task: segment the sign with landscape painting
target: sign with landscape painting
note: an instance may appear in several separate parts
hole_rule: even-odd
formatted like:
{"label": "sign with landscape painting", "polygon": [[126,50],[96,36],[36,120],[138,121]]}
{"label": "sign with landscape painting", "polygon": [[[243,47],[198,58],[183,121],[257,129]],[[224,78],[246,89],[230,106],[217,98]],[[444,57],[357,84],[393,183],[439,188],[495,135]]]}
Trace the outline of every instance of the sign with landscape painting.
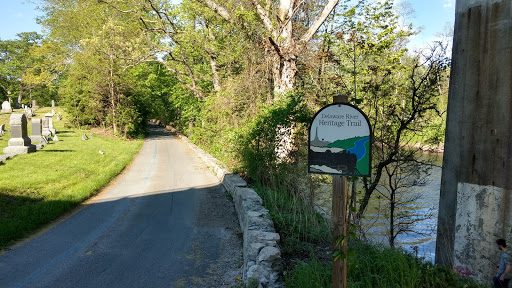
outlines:
{"label": "sign with landscape painting", "polygon": [[371,173],[371,130],[367,116],[358,108],[349,104],[336,103],[327,106],[321,109],[315,116],[310,126],[309,135],[308,167],[309,173],[351,176],[369,177]]}

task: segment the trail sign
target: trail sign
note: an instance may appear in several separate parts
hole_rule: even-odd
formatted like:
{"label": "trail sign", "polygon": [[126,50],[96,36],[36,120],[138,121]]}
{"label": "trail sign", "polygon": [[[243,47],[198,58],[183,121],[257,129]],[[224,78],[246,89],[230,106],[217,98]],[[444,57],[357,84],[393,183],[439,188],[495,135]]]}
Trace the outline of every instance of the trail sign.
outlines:
{"label": "trail sign", "polygon": [[336,103],[327,106],[318,111],[310,125],[309,134],[308,167],[308,173],[352,176],[369,177],[371,174],[371,130],[368,118],[362,111],[353,105],[341,103]]}

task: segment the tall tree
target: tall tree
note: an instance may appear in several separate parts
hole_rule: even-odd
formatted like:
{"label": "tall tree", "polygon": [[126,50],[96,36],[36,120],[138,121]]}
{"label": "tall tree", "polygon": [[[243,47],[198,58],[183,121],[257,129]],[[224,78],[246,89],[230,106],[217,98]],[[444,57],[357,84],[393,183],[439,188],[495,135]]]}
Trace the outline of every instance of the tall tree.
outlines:
{"label": "tall tree", "polygon": [[[250,4],[258,15],[265,30],[264,38],[267,40],[267,56],[272,64],[273,82],[275,97],[293,89],[295,85],[297,70],[297,61],[298,57],[313,37],[317,31],[337,5],[340,0],[329,0],[317,15],[315,20],[309,23],[306,31],[301,35],[296,35],[298,30],[295,21],[300,18],[301,12],[305,6],[305,2],[300,2],[293,0],[281,0],[277,3],[270,1],[265,1],[251,0]],[[229,6],[237,6],[233,3],[228,2],[223,5],[210,0],[196,0],[204,4],[224,18],[227,22],[232,22],[236,21],[236,13],[225,7]]]}
{"label": "tall tree", "polygon": [[35,32],[25,32],[17,34],[18,39],[10,40],[0,40],[0,86],[2,94],[7,95],[12,95],[17,94],[18,99],[18,103],[22,103],[23,93],[30,89],[24,78],[24,72],[34,66],[34,59],[30,54],[31,47],[39,45],[42,38],[43,37]]}

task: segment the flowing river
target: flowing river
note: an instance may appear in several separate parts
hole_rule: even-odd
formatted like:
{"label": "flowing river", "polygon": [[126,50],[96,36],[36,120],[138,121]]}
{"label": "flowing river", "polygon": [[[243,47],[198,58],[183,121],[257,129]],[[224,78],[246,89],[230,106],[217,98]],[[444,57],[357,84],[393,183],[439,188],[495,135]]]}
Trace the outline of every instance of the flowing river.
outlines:
{"label": "flowing river", "polygon": [[[414,187],[405,192],[402,196],[413,199],[414,201],[406,205],[404,210],[415,214],[416,221],[410,228],[413,232],[399,234],[395,240],[395,247],[399,247],[420,257],[424,257],[426,261],[434,262],[437,228],[437,220],[442,170],[442,154],[429,154],[424,157],[434,157],[434,163],[439,167],[433,167],[430,171],[430,175],[424,185]],[[388,245],[388,238],[386,235],[388,232],[389,220],[386,216],[386,204],[382,197],[379,200],[378,193],[374,193],[368,207],[363,223],[366,236],[372,242]],[[330,215],[331,209],[331,185],[326,185],[316,197],[314,202],[324,211]]]}

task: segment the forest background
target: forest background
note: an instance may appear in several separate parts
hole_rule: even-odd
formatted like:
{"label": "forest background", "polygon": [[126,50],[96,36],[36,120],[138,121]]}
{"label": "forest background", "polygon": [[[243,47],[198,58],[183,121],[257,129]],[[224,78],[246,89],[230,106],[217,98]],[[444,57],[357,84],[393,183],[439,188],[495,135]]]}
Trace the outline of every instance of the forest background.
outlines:
{"label": "forest background", "polygon": [[[38,20],[44,28],[44,36],[33,32],[20,33],[15,40],[0,40],[0,98],[15,97],[21,103],[29,105],[36,99],[42,107],[54,100],[66,109],[77,127],[99,127],[121,138],[143,138],[148,119],[157,119],[174,127],[264,191],[268,190],[314,214],[315,197],[320,187],[330,181],[329,177],[307,174],[308,126],[315,112],[331,102],[334,95],[345,95],[369,116],[373,133],[373,177],[351,180],[351,220],[356,237],[365,237],[360,224],[371,198],[376,196],[385,198],[389,221],[389,245],[393,248],[397,234],[410,232],[413,222],[422,220],[404,208],[413,201],[402,193],[425,180],[432,163],[417,153],[426,145],[436,146],[444,142],[444,126],[448,89],[450,60],[446,52],[451,35],[446,35],[446,42],[436,41],[427,48],[412,52],[405,47],[417,30],[406,20],[411,8],[406,5],[395,7],[392,1],[363,0],[299,1],[290,0],[270,1],[247,0],[237,1],[186,0],[176,4],[161,0],[45,0],[40,7],[43,14]],[[303,222],[316,228],[306,230],[289,222],[288,216],[271,212],[284,240],[285,252],[291,255],[303,251],[310,255],[316,252],[305,244],[330,243],[330,236],[316,215],[308,218],[305,213],[291,212],[291,222]]]}

